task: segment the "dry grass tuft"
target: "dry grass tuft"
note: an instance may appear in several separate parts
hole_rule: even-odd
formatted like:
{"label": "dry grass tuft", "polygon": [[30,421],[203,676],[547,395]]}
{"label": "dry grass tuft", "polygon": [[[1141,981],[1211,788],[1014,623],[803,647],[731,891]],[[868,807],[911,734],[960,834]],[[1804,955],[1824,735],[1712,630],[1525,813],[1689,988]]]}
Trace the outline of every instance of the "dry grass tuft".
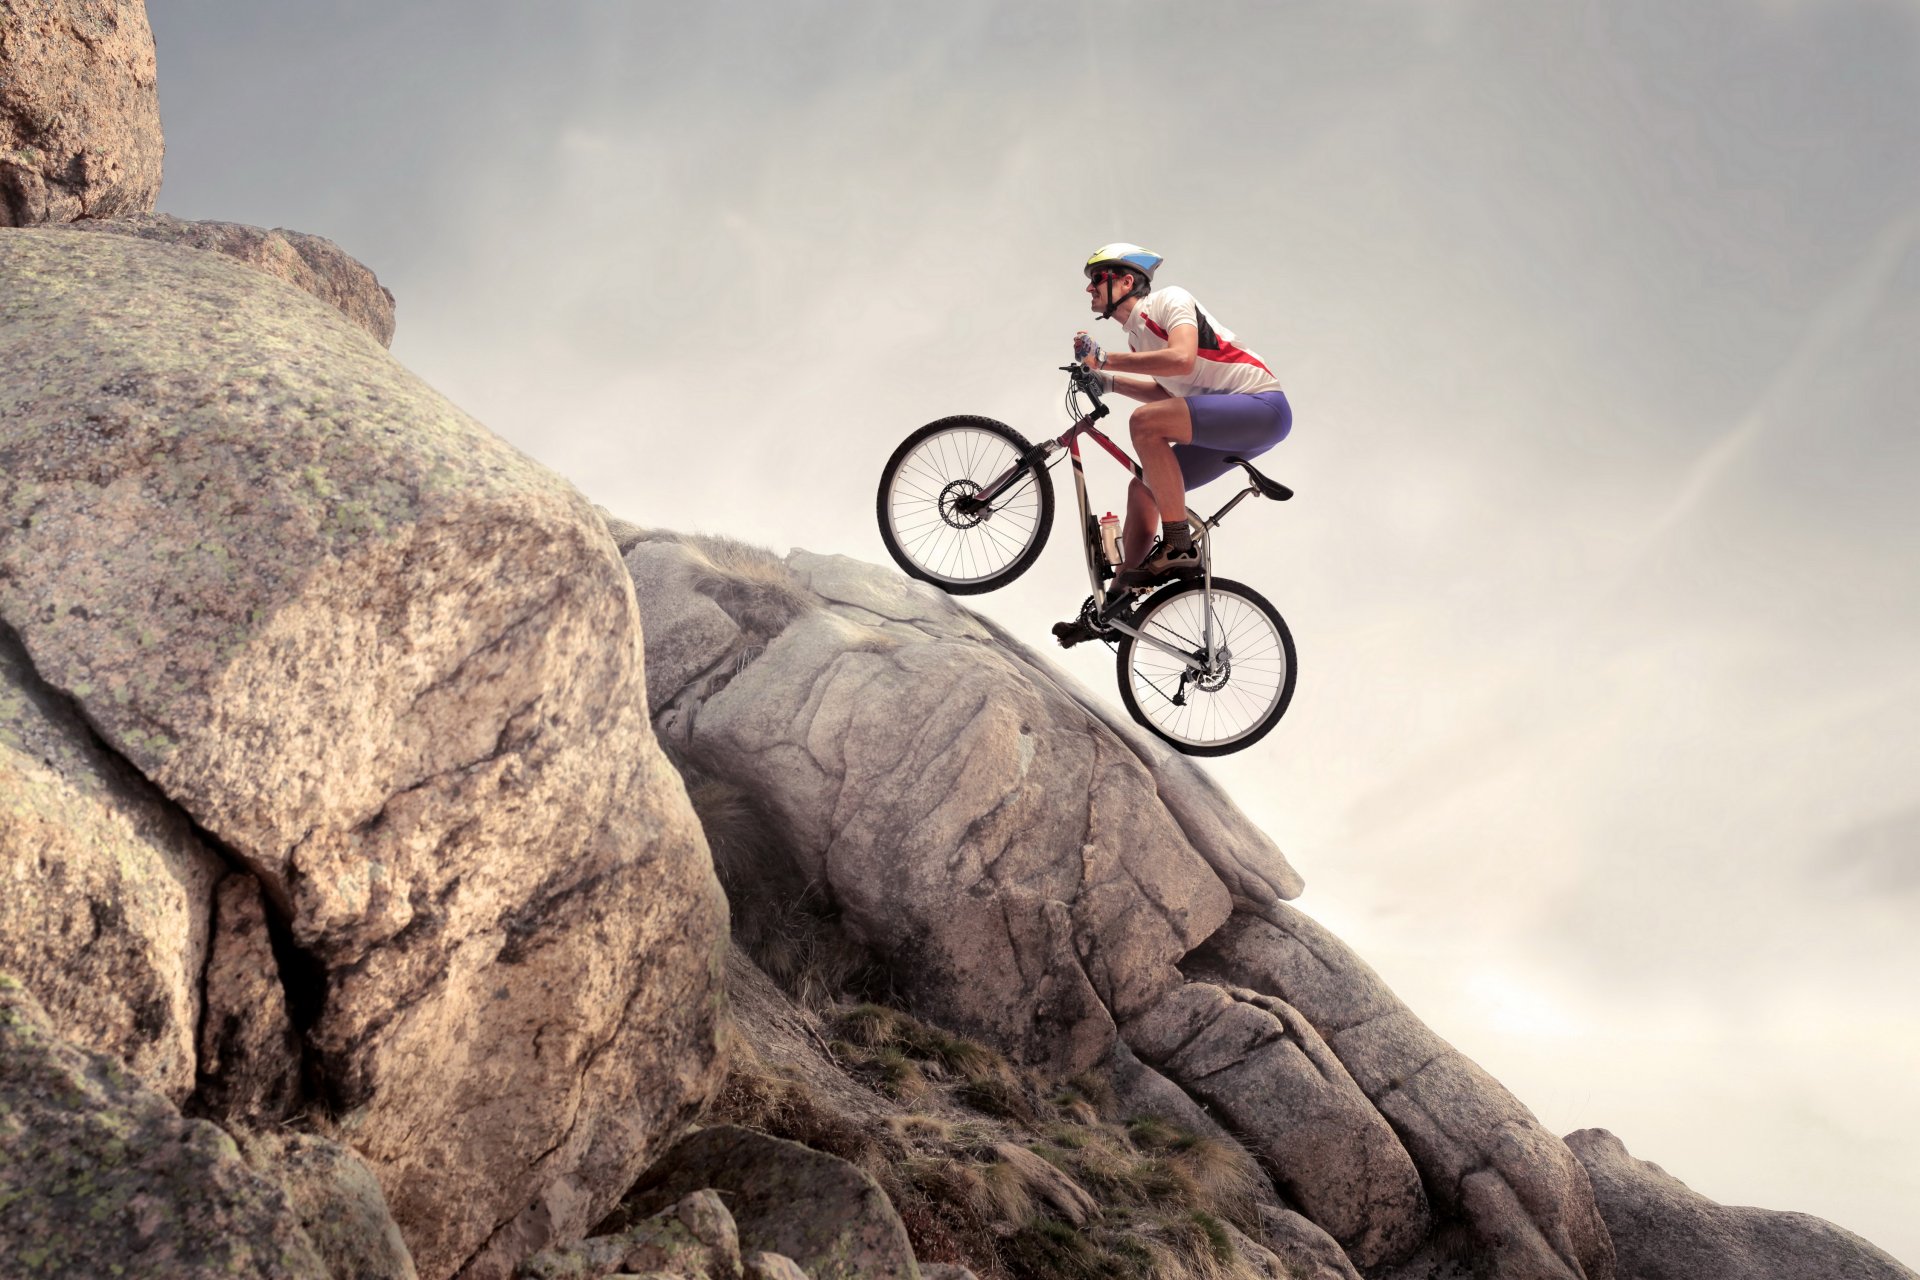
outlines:
{"label": "dry grass tuft", "polygon": [[986,1076],[961,1082],[954,1090],[955,1100],[982,1113],[1018,1123],[1031,1128],[1039,1123],[1039,1116],[1033,1100],[1018,1080],[1009,1077]]}
{"label": "dry grass tuft", "polygon": [[1177,1146],[1168,1158],[1193,1188],[1193,1202],[1210,1212],[1222,1216],[1253,1235],[1259,1231],[1259,1204],[1268,1184],[1251,1155],[1242,1148],[1205,1135],[1193,1135],[1191,1140]]}
{"label": "dry grass tuft", "polygon": [[1117,1104],[1114,1087],[1110,1078],[1099,1071],[1086,1071],[1069,1078],[1065,1083],[1066,1091],[1090,1104],[1099,1114],[1101,1118],[1108,1118]]}
{"label": "dry grass tuft", "polygon": [[1092,1104],[1083,1098],[1070,1096],[1063,1098],[1056,1095],[1055,1104],[1064,1118],[1079,1126],[1094,1126],[1100,1123],[1100,1114]]}
{"label": "dry grass tuft", "polygon": [[956,1127],[944,1118],[934,1115],[906,1113],[889,1117],[888,1123],[895,1136],[905,1145],[919,1143],[941,1146],[951,1145]]}
{"label": "dry grass tuft", "polygon": [[867,1002],[842,1013],[836,1025],[843,1038],[871,1047],[891,1045],[931,1068],[931,1074],[941,1079],[961,1078],[971,1081],[992,1078],[1010,1078],[1015,1074],[1004,1056],[982,1043],[933,1027],[901,1011],[877,1004]]}
{"label": "dry grass tuft", "polygon": [[796,619],[822,607],[819,600],[778,556],[766,549],[719,535],[679,534],[676,539],[695,554],[709,572],[696,576],[696,589],[715,601],[749,637],[749,643],[764,644],[779,634]]}
{"label": "dry grass tuft", "polygon": [[870,1130],[818,1099],[803,1083],[774,1073],[736,1035],[729,1070],[718,1095],[703,1117],[703,1122],[733,1124],[788,1139],[828,1153],[870,1170],[885,1166],[897,1152],[898,1144],[887,1140],[891,1135]]}
{"label": "dry grass tuft", "polygon": [[1038,1204],[1032,1184],[1025,1172],[1008,1161],[995,1159],[976,1169],[980,1197],[975,1203],[977,1209],[992,1220],[1017,1226],[1024,1225],[1034,1220],[1038,1213]]}
{"label": "dry grass tuft", "polygon": [[[762,1129],[848,1158],[873,1173],[901,1216],[921,1261],[965,1264],[984,1280],[1136,1280],[1256,1280],[1235,1250],[1230,1221],[1257,1236],[1257,1205],[1245,1176],[1248,1160],[1228,1144],[1157,1120],[1089,1121],[1091,1088],[1065,1090],[1074,1096],[1043,1125],[1009,1118],[996,1087],[1014,1090],[1030,1109],[1047,1105],[1021,1092],[1028,1083],[997,1054],[978,1059],[954,1052],[938,1031],[885,1004],[844,1004],[830,1018],[834,1051],[847,1069],[901,1103],[902,1111],[863,1123],[838,1115],[800,1086],[771,1074],[748,1049],[739,1054],[713,1118]],[[994,1145],[1008,1140],[1024,1144],[1086,1189],[1101,1205],[1099,1216],[1078,1229],[1062,1221],[1030,1171],[995,1154]],[[985,1095],[990,1104],[977,1119],[949,1119],[923,1110],[938,1101],[977,1103]],[[961,1061],[985,1072],[978,1081],[958,1075]]]}
{"label": "dry grass tuft", "polygon": [[[1056,1085],[1045,1091],[998,1053],[879,1003],[841,1002],[827,1012],[828,1047],[841,1067],[896,1103],[894,1112],[849,1114],[764,1065],[748,1046],[739,1046],[722,1093],[707,1119],[746,1125],[841,1156],[873,1173],[904,1223],[920,1260],[963,1264],[984,1280],[1259,1280],[1237,1253],[1230,1223],[1258,1239],[1261,1179],[1249,1156],[1228,1142],[1148,1117],[1122,1124],[1100,1118],[1092,1099],[1103,1095],[1097,1078]],[[1031,1167],[1002,1158],[994,1148],[1008,1141],[1027,1147],[1086,1190],[1101,1207],[1096,1217],[1077,1228],[1064,1222]],[[977,1113],[965,1119],[938,1113],[957,1104]]]}
{"label": "dry grass tuft", "polygon": [[879,971],[868,953],[845,936],[835,910],[818,884],[807,879],[777,820],[745,788],[707,774],[680,758],[663,742],[686,785],[690,802],[702,824],[716,874],[729,901],[734,942],[791,997],[808,1008],[828,1008],[848,990],[875,986]]}

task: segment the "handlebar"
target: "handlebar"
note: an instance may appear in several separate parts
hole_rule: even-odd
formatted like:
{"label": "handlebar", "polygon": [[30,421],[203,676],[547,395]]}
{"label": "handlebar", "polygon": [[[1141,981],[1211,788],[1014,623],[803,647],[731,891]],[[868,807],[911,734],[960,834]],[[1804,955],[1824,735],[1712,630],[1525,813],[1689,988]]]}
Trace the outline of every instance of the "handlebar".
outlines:
{"label": "handlebar", "polygon": [[1077,362],[1069,365],[1059,367],[1061,371],[1069,374],[1075,390],[1079,391],[1098,402],[1101,397],[1097,382],[1092,373],[1082,364]]}
{"label": "handlebar", "polygon": [[[1059,366],[1060,370],[1069,374],[1069,386],[1066,396],[1066,407],[1069,417],[1076,420],[1089,416],[1096,418],[1104,417],[1109,411],[1102,401],[1102,395],[1096,377],[1084,365],[1077,362],[1066,366]],[[1087,413],[1081,412],[1076,399],[1083,394],[1092,402],[1092,409]]]}

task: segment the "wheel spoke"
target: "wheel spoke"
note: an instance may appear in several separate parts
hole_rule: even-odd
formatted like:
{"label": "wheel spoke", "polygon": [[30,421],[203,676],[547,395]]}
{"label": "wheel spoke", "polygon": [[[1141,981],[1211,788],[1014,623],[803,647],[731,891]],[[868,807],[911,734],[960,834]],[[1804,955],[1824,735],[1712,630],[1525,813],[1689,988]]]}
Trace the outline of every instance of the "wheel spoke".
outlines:
{"label": "wheel spoke", "polygon": [[958,499],[982,492],[1009,472],[1023,455],[1021,449],[999,432],[969,424],[933,432],[897,459],[889,472],[882,522],[890,530],[895,551],[936,581],[959,585],[991,579],[1019,562],[1045,536],[1041,521],[1048,512],[1043,476],[1030,468],[1018,473],[986,511],[963,515],[954,508]]}
{"label": "wheel spoke", "polygon": [[[1148,727],[1181,748],[1217,753],[1262,735],[1284,711],[1291,692],[1290,654],[1278,616],[1243,588],[1216,580],[1211,595],[1197,583],[1149,602],[1149,613],[1138,623],[1143,638],[1125,641],[1121,650],[1123,692],[1130,691],[1129,706]],[[1173,705],[1185,670],[1181,663],[1143,640],[1147,636],[1205,660],[1209,620],[1212,628],[1216,666],[1185,681],[1183,705]]]}

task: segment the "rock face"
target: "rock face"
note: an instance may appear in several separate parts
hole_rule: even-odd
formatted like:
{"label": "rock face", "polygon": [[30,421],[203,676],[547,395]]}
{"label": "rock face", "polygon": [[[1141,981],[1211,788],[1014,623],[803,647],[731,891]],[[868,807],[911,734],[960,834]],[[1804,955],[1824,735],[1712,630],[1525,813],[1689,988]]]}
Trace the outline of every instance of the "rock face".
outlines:
{"label": "rock face", "polygon": [[1393,1132],[1315,1030],[1286,1003],[1248,990],[1195,983],[1176,990],[1151,1011],[1122,1028],[1133,1050],[1204,1103],[1271,1171],[1278,1185],[1305,1214],[1339,1242],[1354,1263],[1365,1268],[1410,1255],[1432,1225],[1418,1172]]}
{"label": "rock face", "polygon": [[163,149],[153,40],[141,0],[0,0],[0,228],[151,211],[160,188]]}
{"label": "rock face", "polygon": [[733,1126],[716,1126],[691,1134],[657,1164],[628,1196],[614,1225],[642,1220],[701,1188],[719,1191],[736,1224],[742,1251],[775,1253],[791,1259],[816,1280],[914,1280],[918,1273],[905,1229],[886,1196],[870,1176],[848,1162],[801,1145]]}
{"label": "rock face", "polygon": [[414,1266],[373,1173],[353,1151],[321,1137],[293,1131],[271,1129],[247,1134],[240,1147],[247,1163],[280,1187],[323,1264],[336,1280],[417,1280]]}
{"label": "rock face", "polygon": [[1361,1280],[1351,1260],[1338,1243],[1307,1218],[1290,1210],[1268,1207],[1262,1211],[1263,1235],[1268,1246],[1287,1261],[1290,1268],[1290,1280]]}
{"label": "rock face", "polygon": [[129,1074],[111,1056],[78,1050],[57,1038],[40,1006],[17,981],[0,974],[0,1253],[12,1275],[103,1276],[119,1273],[189,1278],[238,1276],[322,1280],[330,1275],[279,1188],[249,1168],[227,1135],[209,1122],[183,1119],[170,1103]]}
{"label": "rock face", "polygon": [[720,1196],[710,1189],[691,1192],[675,1204],[616,1233],[595,1236],[573,1247],[544,1251],[523,1263],[517,1274],[527,1280],[595,1280],[616,1273],[670,1274],[703,1280],[738,1280],[744,1269],[736,1223]]}
{"label": "rock face", "polygon": [[74,224],[74,229],[131,236],[228,255],[327,302],[383,345],[390,345],[394,330],[394,297],[381,285],[373,272],[324,237],[282,229],[267,230],[242,224],[211,221],[185,221],[163,214],[136,214],[106,219],[90,219]]}
{"label": "rock face", "polygon": [[0,623],[0,967],[31,985],[70,1041],[113,1056],[178,1105],[195,1088],[195,1031],[200,1019],[199,976],[206,961],[212,891],[223,865],[196,836],[186,818],[125,764],[100,747],[69,701],[41,682],[13,631]]}
{"label": "rock face", "polygon": [[1185,824],[1177,798],[1206,788],[1196,769],[1152,756],[1103,721],[1053,673],[941,594],[857,561],[796,552],[784,563],[730,544],[628,535],[627,563],[648,622],[648,664],[660,729],[703,770],[746,787],[776,812],[800,856],[802,878],[826,886],[854,938],[884,960],[922,1014],[1064,1074],[1097,1063],[1114,1043],[1114,1023],[1145,1011],[1182,981],[1175,963],[1226,919],[1233,892],[1272,901],[1301,887],[1279,852],[1223,799],[1208,791],[1209,820]]}
{"label": "rock face", "polygon": [[634,596],[602,525],[576,492],[451,408],[330,307],[227,258],[121,236],[34,228],[0,233],[0,619],[16,629],[40,677],[78,702],[96,732],[256,875],[314,978],[307,1041],[316,1078],[377,1173],[423,1275],[499,1275],[547,1240],[581,1232],[686,1122],[715,1086],[725,907],[683,789],[650,735]]}
{"label": "rock face", "polygon": [[1569,1134],[1565,1142],[1585,1167],[1618,1254],[1620,1276],[1632,1280],[1914,1280],[1915,1273],[1858,1236],[1812,1215],[1722,1206],[1698,1194],[1654,1164],[1635,1159],[1615,1136],[1599,1128]]}
{"label": "rock face", "polygon": [[1583,1169],[1572,1153],[1496,1081],[1424,1026],[1364,963],[1317,923],[1280,902],[1239,912],[1185,965],[1189,974],[1275,996],[1299,1012],[1338,1057],[1340,1064],[1392,1127],[1441,1211],[1469,1222],[1495,1276],[1529,1280],[1607,1280],[1615,1274],[1613,1249]]}

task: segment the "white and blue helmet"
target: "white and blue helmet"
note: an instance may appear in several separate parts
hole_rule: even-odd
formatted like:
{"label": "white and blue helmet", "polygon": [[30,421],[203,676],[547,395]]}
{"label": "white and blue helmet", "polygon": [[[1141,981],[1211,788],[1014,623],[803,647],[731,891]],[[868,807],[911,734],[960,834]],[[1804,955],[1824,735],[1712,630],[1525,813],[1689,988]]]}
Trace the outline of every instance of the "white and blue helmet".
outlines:
{"label": "white and blue helmet", "polygon": [[1150,284],[1154,273],[1163,260],[1161,256],[1137,245],[1126,243],[1116,243],[1103,246],[1090,256],[1083,271],[1089,279],[1102,267],[1112,271],[1132,270],[1140,274],[1140,292],[1145,292],[1145,285]]}
{"label": "white and blue helmet", "polygon": [[[1089,280],[1098,281],[1124,271],[1133,273],[1134,285],[1126,297],[1143,296],[1149,293],[1153,274],[1164,258],[1140,246],[1127,243],[1114,243],[1102,247],[1087,259],[1084,271]],[[1120,300],[1109,295],[1108,303],[1102,313],[1102,318],[1111,318]]]}

